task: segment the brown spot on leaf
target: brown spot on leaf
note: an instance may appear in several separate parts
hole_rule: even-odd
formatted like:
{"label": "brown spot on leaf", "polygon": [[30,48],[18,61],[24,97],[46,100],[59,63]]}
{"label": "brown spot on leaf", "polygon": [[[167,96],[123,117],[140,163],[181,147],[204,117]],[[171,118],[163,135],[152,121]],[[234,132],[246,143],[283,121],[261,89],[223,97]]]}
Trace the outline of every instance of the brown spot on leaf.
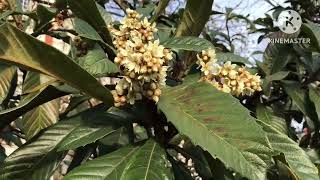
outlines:
{"label": "brown spot on leaf", "polygon": [[215,119],[217,118],[210,116],[212,117],[208,117],[204,118],[204,122],[207,123],[209,123],[217,120],[219,119]]}
{"label": "brown spot on leaf", "polygon": [[216,129],[215,127],[213,131],[219,133],[221,133],[225,131],[225,128],[221,127],[217,127]]}

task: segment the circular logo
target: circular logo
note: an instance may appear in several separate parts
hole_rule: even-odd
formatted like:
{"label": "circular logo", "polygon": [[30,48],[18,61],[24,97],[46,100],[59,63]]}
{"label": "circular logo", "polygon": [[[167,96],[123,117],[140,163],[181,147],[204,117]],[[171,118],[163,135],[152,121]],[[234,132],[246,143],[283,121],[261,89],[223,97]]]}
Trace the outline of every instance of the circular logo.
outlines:
{"label": "circular logo", "polygon": [[302,24],[302,20],[301,17],[298,12],[297,12],[293,10],[285,10],[281,12],[278,18],[278,24],[281,31],[288,34],[292,34],[298,31],[300,28]]}

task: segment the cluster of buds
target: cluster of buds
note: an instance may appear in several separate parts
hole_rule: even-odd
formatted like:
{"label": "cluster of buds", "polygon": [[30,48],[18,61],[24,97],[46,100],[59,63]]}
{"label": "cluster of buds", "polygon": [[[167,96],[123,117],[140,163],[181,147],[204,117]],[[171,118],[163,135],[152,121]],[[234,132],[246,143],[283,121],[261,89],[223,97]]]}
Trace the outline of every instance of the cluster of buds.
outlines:
{"label": "cluster of buds", "polygon": [[114,61],[119,67],[122,78],[117,84],[115,89],[112,93],[114,97],[116,107],[122,106],[128,103],[134,104],[136,100],[140,100],[145,97],[158,103],[161,93],[160,86],[165,85],[166,78],[168,67],[168,61],[172,59],[172,53],[169,49],[165,49],[162,45],[159,44],[159,40],[154,41],[154,37],[153,33],[157,31],[154,24],[149,23],[146,18],[142,21],[140,21],[140,15],[135,11],[128,9],[127,12],[127,16],[121,23],[118,29],[109,26],[110,31],[114,37],[113,43],[117,49],[117,55]]}
{"label": "cluster of buds", "polygon": [[0,0],[0,12],[2,12],[8,9],[8,4],[6,0]]}
{"label": "cluster of buds", "polygon": [[79,37],[76,37],[73,39],[74,43],[74,44],[77,50],[76,55],[77,57],[81,57],[87,54],[88,50],[88,44]]}
{"label": "cluster of buds", "polygon": [[236,96],[245,95],[252,95],[256,91],[262,91],[261,84],[260,86],[261,81],[260,76],[256,75],[257,74],[253,75],[243,67],[238,67],[234,64],[229,61],[223,64],[222,66],[217,63],[216,64],[215,53],[213,49],[210,49],[206,51],[202,51],[202,54],[197,55],[198,59],[197,63],[201,66],[201,70],[204,75],[201,80],[212,83],[211,84],[219,90]]}
{"label": "cluster of buds", "polygon": [[113,42],[116,48],[125,48],[126,45],[128,40],[132,39],[133,37],[137,37],[143,41],[144,43],[150,41],[154,40],[154,33],[157,32],[157,27],[156,29],[155,24],[151,24],[147,19],[146,17],[141,21],[140,22],[141,15],[137,13],[137,12],[127,8],[126,13],[127,13],[127,17],[123,19],[122,23],[121,21],[121,26],[117,29],[110,26],[109,27],[110,32],[114,35],[115,38]]}

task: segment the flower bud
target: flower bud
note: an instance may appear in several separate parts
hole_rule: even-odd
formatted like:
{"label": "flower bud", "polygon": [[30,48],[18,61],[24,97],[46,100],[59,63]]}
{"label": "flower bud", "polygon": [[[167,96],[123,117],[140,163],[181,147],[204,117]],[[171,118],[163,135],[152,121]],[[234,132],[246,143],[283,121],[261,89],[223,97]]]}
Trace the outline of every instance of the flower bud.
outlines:
{"label": "flower bud", "polygon": [[120,99],[121,104],[122,103],[125,103],[126,101],[126,97],[124,96],[123,95]]}
{"label": "flower bud", "polygon": [[159,97],[154,95],[155,96],[152,96],[153,101],[155,101],[157,103],[159,101]]}
{"label": "flower bud", "polygon": [[150,85],[150,88],[153,90],[155,90],[157,87],[156,83],[152,82]]}
{"label": "flower bud", "polygon": [[152,67],[153,65],[153,63],[152,62],[148,62],[147,65],[148,67]]}
{"label": "flower bud", "polygon": [[147,92],[147,96],[151,97],[153,95],[153,91],[149,90]]}
{"label": "flower bud", "polygon": [[154,72],[158,72],[159,70],[157,66],[155,64],[152,68],[152,69]]}
{"label": "flower bud", "polygon": [[160,89],[156,89],[154,92],[154,95],[159,96],[161,95],[161,90]]}
{"label": "flower bud", "polygon": [[141,73],[146,73],[147,71],[147,67],[146,66],[142,66],[140,70]]}

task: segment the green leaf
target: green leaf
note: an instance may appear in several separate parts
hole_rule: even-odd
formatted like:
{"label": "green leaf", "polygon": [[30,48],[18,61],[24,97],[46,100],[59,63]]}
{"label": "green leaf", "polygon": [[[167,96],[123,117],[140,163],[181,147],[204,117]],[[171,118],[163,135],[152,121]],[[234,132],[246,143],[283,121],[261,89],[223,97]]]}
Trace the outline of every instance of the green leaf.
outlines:
{"label": "green leaf", "polygon": [[142,20],[143,19],[146,17],[150,16],[150,14],[154,11],[155,7],[155,4],[151,3],[149,4],[147,4],[142,7],[138,7],[136,10],[141,16]]}
{"label": "green leaf", "polygon": [[320,121],[320,94],[319,90],[311,86],[309,86],[309,96],[310,98],[313,102],[315,106],[318,118]]}
{"label": "green leaf", "polygon": [[181,18],[180,24],[178,26],[176,30],[176,35],[177,37],[182,36],[197,36],[201,33],[211,14],[213,0],[197,0],[199,1],[192,0],[188,0],[186,6],[186,7]]}
{"label": "green leaf", "polygon": [[214,48],[213,44],[209,41],[205,39],[196,37],[188,36],[184,36],[186,37],[175,37],[168,40],[162,43],[163,46],[167,48],[170,48],[178,50],[198,51],[206,50],[210,48],[213,49],[215,49]]}
{"label": "green leaf", "polygon": [[282,80],[288,76],[290,72],[288,71],[280,71],[278,72],[273,74],[266,77],[266,79],[268,79],[270,81],[277,81]]}
{"label": "green leaf", "polygon": [[302,112],[305,116],[307,116],[316,123],[319,123],[317,118],[317,114],[316,114],[314,105],[311,101],[308,95],[308,92],[307,92],[301,88],[300,84],[294,81],[281,81],[284,83],[282,83],[286,93],[289,95],[293,102]]}
{"label": "green leaf", "polygon": [[31,93],[25,96],[22,101],[20,101],[19,105],[15,107],[1,111],[0,112],[0,128],[4,127],[5,126],[27,112],[40,105],[50,101],[68,94],[68,93],[59,90],[52,86],[48,86],[48,87],[38,92]]}
{"label": "green leaf", "polygon": [[100,14],[101,14],[101,16],[103,19],[106,25],[110,25],[108,24],[112,23],[112,17],[106,10],[106,9],[97,3],[96,4],[96,5]]}
{"label": "green leaf", "polygon": [[[288,51],[290,52],[294,52],[293,51],[292,47],[288,44],[270,43],[269,43],[264,53],[263,58],[264,58],[262,66],[265,73],[267,75],[283,70],[283,69],[289,61],[291,57],[290,53],[288,53]],[[281,38],[290,39],[294,38],[298,36],[298,33],[292,34],[286,34],[282,32],[275,32],[270,35],[270,38]]]}
{"label": "green leaf", "polygon": [[164,150],[157,143],[152,140],[148,140],[142,147],[137,146],[135,147],[131,146],[125,147],[112,153],[105,155],[93,160],[86,163],[70,172],[64,179],[68,180],[75,179],[79,180],[84,179],[108,180],[145,179],[150,179],[154,180],[173,179],[172,174],[170,170],[167,166],[166,154]]}
{"label": "green leaf", "polygon": [[104,18],[101,14],[99,9],[96,4],[94,0],[60,0],[56,3],[58,3],[58,5],[62,4],[66,5],[67,4],[75,15],[85,21],[89,24],[97,31],[104,41],[105,42],[111,46],[112,46],[112,39],[110,34],[107,28],[107,25]]}
{"label": "green leaf", "polygon": [[66,117],[68,114],[70,112],[76,108],[81,104],[90,99],[92,98],[89,96],[75,95],[71,97],[70,100],[69,104],[65,111],[59,116],[62,117]]}
{"label": "green leaf", "polygon": [[4,65],[5,64],[0,64],[0,105],[6,99],[8,94],[10,90],[11,82],[13,81],[14,77],[16,74],[16,67]]}
{"label": "green leaf", "polygon": [[320,28],[319,24],[314,23],[310,21],[307,21],[307,23],[304,23],[302,27],[302,30],[306,32],[310,37],[312,44],[314,44],[316,48],[317,47],[319,51],[320,49]]}
{"label": "green leaf", "polygon": [[99,143],[101,143],[101,147],[106,149],[105,150],[105,151],[100,153],[104,153],[106,154],[109,152],[113,152],[111,151],[116,150],[120,147],[126,146],[130,144],[129,139],[128,128],[123,127],[118,129],[117,130],[117,131],[101,139],[99,139]]}
{"label": "green leaf", "polygon": [[260,121],[260,123],[267,135],[273,149],[277,154],[283,153],[288,164],[290,168],[295,174],[297,176],[301,179],[319,179],[319,175],[317,169],[311,161],[308,156],[303,149],[301,149],[297,143],[292,140],[286,135],[276,130],[275,128]]}
{"label": "green leaf", "polygon": [[98,46],[97,46],[93,49],[88,51],[88,53],[84,56],[80,58],[79,58],[78,62],[80,66],[92,75],[96,77],[100,77],[105,76],[110,74],[119,72],[119,69],[117,65],[110,61],[102,49]]}
{"label": "green leaf", "polygon": [[[40,132],[40,130],[44,129],[56,123],[58,119],[59,115],[59,109],[60,103],[59,99],[55,99],[39,106],[38,106],[25,114],[22,118],[21,120],[24,134],[25,134],[28,141],[30,139],[34,136]],[[35,91],[41,91],[40,89],[38,90],[33,90],[40,86],[44,88],[47,88],[42,86],[42,85],[51,80],[53,79],[45,75],[33,72],[28,72],[22,89],[23,93]],[[25,100],[23,96],[22,101]]]}
{"label": "green leaf", "polygon": [[133,147],[135,146],[129,146],[120,149],[112,153],[99,157],[80,166],[76,168],[69,173],[64,177],[64,180],[85,180],[89,179],[94,180],[119,180],[126,166],[130,159],[139,148],[139,146]]}
{"label": "green leaf", "polygon": [[22,117],[22,121],[23,131],[26,136],[28,140],[40,132],[40,130],[44,129],[56,123],[58,119],[59,115],[59,106],[60,102],[59,99],[56,99],[39,106],[32,110],[28,112]]}
{"label": "green leaf", "polygon": [[106,126],[104,127],[100,125],[102,124],[96,123],[97,124],[92,123],[92,125],[82,126],[84,127],[80,126],[79,127],[73,130],[72,134],[71,134],[63,139],[57,147],[57,151],[62,151],[66,150],[75,149],[77,148],[96,141],[106,136],[111,135],[117,131],[118,130],[111,126]]}
{"label": "green leaf", "polygon": [[47,87],[48,86],[52,84],[57,81],[57,80],[49,76],[35,72],[29,71],[31,72],[28,72],[23,84],[23,94],[27,94],[35,92]]}
{"label": "green leaf", "polygon": [[156,142],[152,140],[148,140],[142,147],[138,149],[127,165],[120,179],[123,180],[144,179],[145,180],[149,179],[156,180],[168,180],[173,179],[173,175],[169,166],[169,162],[166,158],[166,153],[164,149]]}
{"label": "green leaf", "polygon": [[248,61],[249,60],[238,55],[231,53],[218,53],[217,52],[216,57],[219,62],[225,62],[230,61],[234,63],[247,64],[252,64]]}
{"label": "green leaf", "polygon": [[288,132],[286,122],[283,118],[278,117],[274,115],[273,114],[271,110],[266,107],[262,105],[258,105],[257,110],[257,118],[267,124],[272,126],[275,129],[280,132],[284,134],[287,134]]}
{"label": "green leaf", "polygon": [[64,120],[50,127],[31,140],[30,142],[24,145],[7,157],[4,162],[0,167],[0,179],[25,179],[25,177],[32,179],[37,179],[41,180],[49,178],[63,157],[63,152],[57,154],[57,148],[67,139],[78,139],[77,145],[84,145],[95,141],[96,139],[93,135],[89,141],[89,137],[84,140],[79,139],[78,136],[83,136],[88,135],[86,131],[79,132],[81,129],[86,130],[86,128],[99,126],[102,130],[107,127],[111,127],[117,123],[118,119],[116,116],[106,113],[101,110],[91,110]]}
{"label": "green leaf", "polygon": [[280,71],[271,75],[266,75],[266,76],[263,82],[263,90],[267,96],[269,96],[271,92],[270,90],[270,86],[272,81],[277,81],[282,80],[288,76],[290,72],[288,71]]}
{"label": "green leaf", "polygon": [[40,4],[38,5],[37,6],[36,12],[38,19],[39,17],[38,27],[40,27],[50,22],[54,17],[57,13],[57,9],[55,8],[46,7],[46,6]]}
{"label": "green leaf", "polygon": [[74,29],[78,34],[81,37],[87,38],[93,40],[99,41],[103,41],[102,39],[95,29],[89,24],[85,21],[79,18],[75,18],[74,21]]}
{"label": "green leaf", "polygon": [[152,17],[151,22],[153,22],[161,15],[163,11],[165,11],[166,8],[170,0],[160,0],[154,12],[154,15]]}
{"label": "green leaf", "polygon": [[112,104],[112,96],[108,89],[103,86],[92,76],[75,63],[73,60],[56,49],[28,35],[11,25],[6,23],[6,24],[0,26],[0,38],[1,42],[0,47],[0,60],[3,61],[21,66],[32,70],[39,71],[45,74],[52,76],[69,84],[89,94],[98,99],[102,100],[106,103],[110,105]]}
{"label": "green leaf", "polygon": [[229,94],[218,91],[211,85],[207,83],[198,83],[196,78],[192,77],[179,86],[164,89],[158,105],[162,112],[166,115],[167,119],[173,123],[180,133],[189,137],[193,143],[200,146],[207,151],[213,156],[220,159],[226,166],[231,168],[238,172],[242,175],[251,179],[265,179],[267,168],[270,162],[270,158],[271,150],[266,135],[244,107],[240,103],[240,102]]}
{"label": "green leaf", "polygon": [[89,24],[85,21],[79,18],[75,18],[74,21],[74,29],[79,36],[82,37],[93,40],[100,42],[102,45],[114,51],[115,51],[113,47],[108,44],[107,45],[95,29]]}

